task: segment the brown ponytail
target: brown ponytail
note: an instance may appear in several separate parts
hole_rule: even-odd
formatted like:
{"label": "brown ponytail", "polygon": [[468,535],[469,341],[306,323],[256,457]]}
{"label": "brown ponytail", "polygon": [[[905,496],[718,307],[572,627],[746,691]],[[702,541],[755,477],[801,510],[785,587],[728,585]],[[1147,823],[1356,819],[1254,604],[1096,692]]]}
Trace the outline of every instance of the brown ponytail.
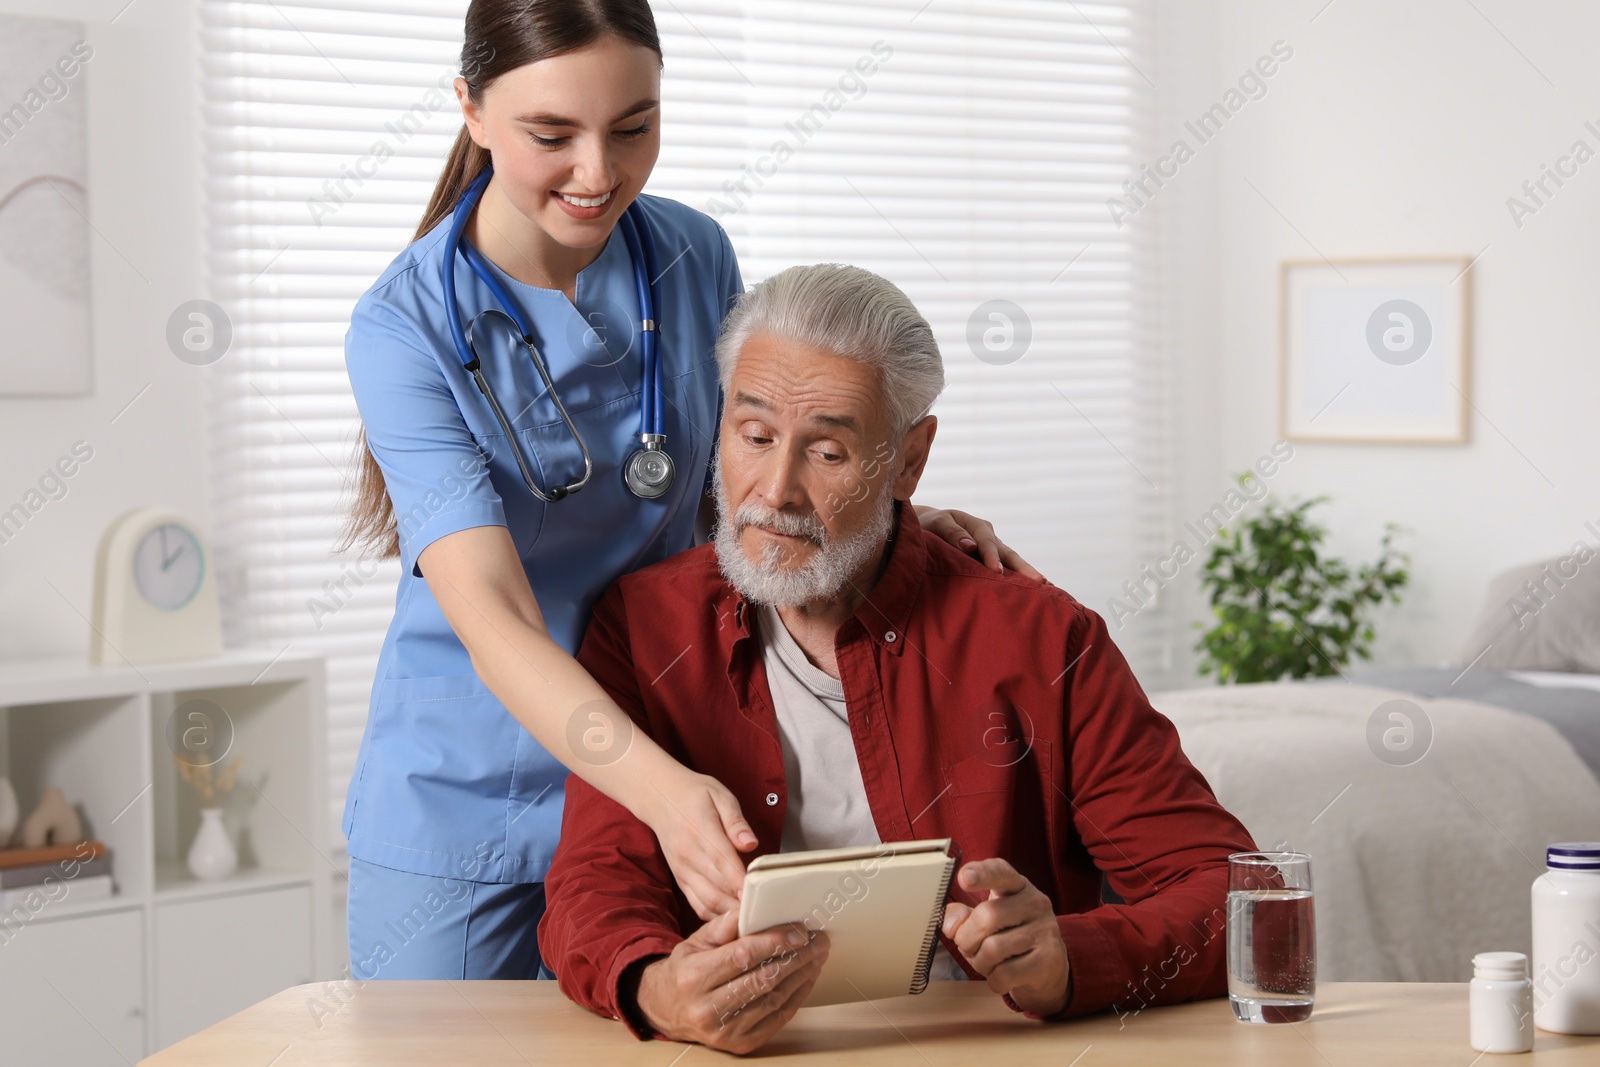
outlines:
{"label": "brown ponytail", "polygon": [[[609,34],[662,53],[653,16],[647,0],[472,0],[466,13],[460,75],[467,80],[470,100],[481,104],[483,94],[498,77],[523,65],[578,50]],[[400,556],[397,524],[383,474],[370,449],[363,425],[355,442],[356,497],[346,517],[346,526],[334,552],[357,546],[381,560]],[[464,123],[445,163],[413,240],[420,239],[450,213],[468,186],[492,162],[489,150],[476,144]]]}

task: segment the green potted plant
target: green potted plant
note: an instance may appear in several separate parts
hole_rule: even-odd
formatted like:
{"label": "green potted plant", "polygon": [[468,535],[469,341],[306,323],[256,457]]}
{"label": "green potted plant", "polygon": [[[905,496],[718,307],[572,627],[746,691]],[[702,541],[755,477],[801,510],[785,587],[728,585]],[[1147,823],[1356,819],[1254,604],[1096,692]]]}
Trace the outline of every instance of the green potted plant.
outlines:
{"label": "green potted plant", "polygon": [[1369,660],[1374,631],[1369,616],[1386,601],[1398,604],[1409,577],[1409,556],[1392,546],[1402,527],[1387,524],[1377,561],[1353,569],[1341,559],[1323,557],[1319,549],[1328,531],[1308,517],[1309,511],[1329,498],[1321,496],[1287,506],[1268,496],[1259,512],[1222,531],[1205,564],[1202,585],[1208,592],[1215,621],[1194,647],[1204,655],[1199,667],[1201,674],[1215,673],[1222,683],[1248,683],[1339,674],[1354,656]]}

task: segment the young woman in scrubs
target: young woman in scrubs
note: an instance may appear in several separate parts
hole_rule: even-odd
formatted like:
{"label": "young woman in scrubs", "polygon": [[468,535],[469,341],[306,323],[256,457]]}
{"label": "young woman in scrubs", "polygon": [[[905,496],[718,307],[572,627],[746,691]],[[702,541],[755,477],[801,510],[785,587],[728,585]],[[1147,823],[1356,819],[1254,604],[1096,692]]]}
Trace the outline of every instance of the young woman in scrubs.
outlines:
{"label": "young woman in scrubs", "polygon": [[[687,897],[703,917],[734,906],[744,870],[737,853],[757,844],[734,796],[714,779],[685,769],[641,733],[596,758],[585,731],[627,729],[626,717],[574,659],[593,603],[618,576],[692,547],[720,412],[713,346],[720,321],[744,286],[728,237],[713,219],[674,201],[640,194],[659,155],[661,48],[645,0],[474,0],[467,13],[458,96],[466,119],[415,238],[357,303],[346,339],[346,365],[363,424],[358,495],[346,541],[401,560],[402,573],[343,818],[350,860],[347,914],[352,973],[356,978],[545,978],[534,930],[544,908],[542,881],[556,845],[569,768],[652,826]],[[560,397],[592,455],[593,475],[581,491],[546,505],[527,490],[501,425],[459,358],[448,327],[440,277],[451,214],[469,183],[491,165],[494,171],[461,237],[480,251],[529,322]],[[665,496],[643,500],[626,489],[621,468],[639,444],[641,366],[634,268],[616,222],[636,198],[647,216],[657,249],[666,440],[678,477]],[[476,354],[543,489],[582,473],[582,456],[524,349],[510,342]],[[923,525],[995,566],[1032,570],[996,540],[990,525],[960,512],[921,511]],[[497,301],[458,255],[454,281],[463,329]]]}

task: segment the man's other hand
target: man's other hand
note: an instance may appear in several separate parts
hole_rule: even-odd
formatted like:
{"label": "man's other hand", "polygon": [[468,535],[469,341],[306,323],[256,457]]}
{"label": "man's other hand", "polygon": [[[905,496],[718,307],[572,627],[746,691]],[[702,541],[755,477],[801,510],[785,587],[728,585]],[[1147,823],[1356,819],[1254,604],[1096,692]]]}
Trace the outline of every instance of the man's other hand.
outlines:
{"label": "man's other hand", "polygon": [[791,1019],[817,980],[828,951],[826,935],[794,923],[742,937],[737,936],[738,914],[732,911],[716,916],[675,947],[671,954],[650,964],[641,972],[636,1000],[642,1016],[659,1033],[672,1040],[692,1042],[740,1055],[759,1048]]}
{"label": "man's other hand", "polygon": [[1066,948],[1049,898],[1004,860],[996,858],[964,864],[958,876],[959,884],[982,901],[974,908],[956,901],[947,905],[942,931],[951,938],[971,966],[984,975],[991,990],[1008,995],[1024,1011],[1047,1017],[1064,1008],[1068,997],[1069,966]]}

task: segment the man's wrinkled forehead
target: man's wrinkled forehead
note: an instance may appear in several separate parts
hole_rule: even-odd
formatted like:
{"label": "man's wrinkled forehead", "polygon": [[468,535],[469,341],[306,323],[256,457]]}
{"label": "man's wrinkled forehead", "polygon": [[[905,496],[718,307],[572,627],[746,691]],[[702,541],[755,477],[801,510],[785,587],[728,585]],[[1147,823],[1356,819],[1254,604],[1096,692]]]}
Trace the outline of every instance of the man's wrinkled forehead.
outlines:
{"label": "man's wrinkled forehead", "polygon": [[747,408],[766,415],[792,414],[807,421],[827,428],[840,429],[859,434],[861,430],[860,420],[852,414],[835,412],[807,407],[801,410],[790,408],[782,413],[777,405],[758,393],[741,389],[734,392],[733,403],[734,408]]}
{"label": "man's wrinkled forehead", "polygon": [[874,412],[881,406],[878,370],[846,356],[794,342],[783,342],[760,334],[744,345],[729,381],[729,413],[735,417],[756,417],[774,421],[804,422],[822,430],[864,434]]}

